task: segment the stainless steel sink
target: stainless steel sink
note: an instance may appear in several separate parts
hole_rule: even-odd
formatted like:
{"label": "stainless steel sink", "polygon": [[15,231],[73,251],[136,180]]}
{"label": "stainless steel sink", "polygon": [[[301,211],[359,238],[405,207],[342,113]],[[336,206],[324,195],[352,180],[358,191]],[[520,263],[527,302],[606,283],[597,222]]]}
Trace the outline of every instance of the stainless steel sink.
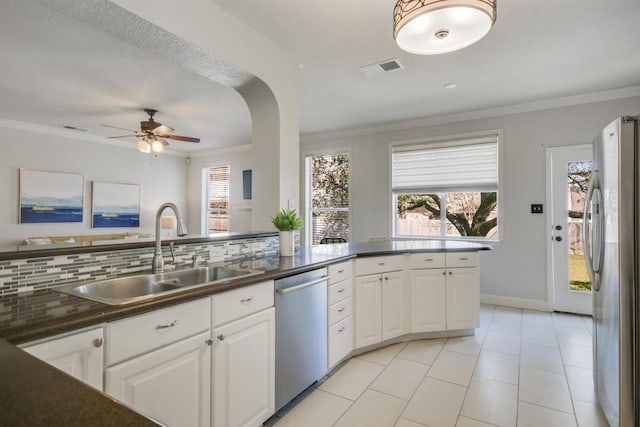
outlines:
{"label": "stainless steel sink", "polygon": [[111,305],[119,305],[126,304],[165,294],[178,292],[188,288],[211,285],[233,279],[262,273],[262,271],[254,270],[241,270],[220,266],[211,266],[154,274],[144,274],[88,283],[64,285],[51,289],[58,292],[88,299]]}

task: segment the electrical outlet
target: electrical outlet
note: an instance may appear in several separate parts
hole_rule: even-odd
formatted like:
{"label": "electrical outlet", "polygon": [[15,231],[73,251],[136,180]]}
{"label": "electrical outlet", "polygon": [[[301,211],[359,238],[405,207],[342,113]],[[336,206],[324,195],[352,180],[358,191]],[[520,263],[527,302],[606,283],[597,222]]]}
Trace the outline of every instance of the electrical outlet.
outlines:
{"label": "electrical outlet", "polygon": [[542,214],[543,212],[543,204],[531,204],[531,213],[534,214]]}

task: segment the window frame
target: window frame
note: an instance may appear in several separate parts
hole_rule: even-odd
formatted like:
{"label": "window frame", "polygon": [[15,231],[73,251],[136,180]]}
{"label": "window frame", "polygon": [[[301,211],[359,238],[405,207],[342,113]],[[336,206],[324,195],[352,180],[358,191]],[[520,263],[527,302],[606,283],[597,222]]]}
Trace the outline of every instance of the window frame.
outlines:
{"label": "window frame", "polygon": [[[232,166],[231,162],[226,162],[222,161],[203,165],[202,166],[202,228],[208,235],[215,234],[223,234],[229,232],[231,205],[231,195],[232,173]],[[210,182],[209,178],[211,168],[220,168],[222,167],[228,167],[229,171],[228,183],[227,208],[223,209],[218,208],[214,209],[210,209]],[[214,233],[211,232],[209,227],[210,215],[211,212],[227,212],[227,230]]]}
{"label": "window frame", "polygon": [[[349,235],[347,241],[351,241],[353,233],[352,226],[352,190],[353,158],[350,148],[332,148],[330,149],[305,151],[302,155],[302,160],[303,166],[301,169],[304,199],[303,216],[304,224],[303,222],[304,236],[301,237],[305,245],[311,245],[313,241],[312,218],[313,211],[321,212],[330,212],[339,211],[348,213],[347,218],[349,229]],[[348,187],[349,185],[348,204],[348,208],[323,208],[313,209],[311,206],[311,171],[309,167],[311,157],[318,156],[326,156],[329,155],[347,155],[349,160]]]}
{"label": "window frame", "polygon": [[[504,167],[503,156],[504,137],[502,129],[493,129],[483,131],[446,135],[435,137],[410,139],[391,142],[388,147],[388,158],[389,172],[388,187],[391,200],[390,235],[394,240],[436,240],[471,241],[481,243],[501,244],[505,239],[504,214],[504,188],[503,171]],[[446,219],[441,217],[440,236],[426,236],[397,234],[397,195],[404,194],[416,194],[420,191],[393,191],[393,147],[413,145],[432,144],[434,148],[461,145],[465,145],[464,140],[484,137],[496,137],[498,154],[497,216],[498,220],[498,239],[493,238],[469,236],[446,236]],[[471,186],[457,189],[447,188],[436,189],[432,188],[424,191],[424,193],[434,193],[444,196],[448,193],[461,192],[487,192],[487,188],[480,185],[476,187]],[[441,212],[446,212],[442,208],[446,206],[446,196],[441,198]]]}

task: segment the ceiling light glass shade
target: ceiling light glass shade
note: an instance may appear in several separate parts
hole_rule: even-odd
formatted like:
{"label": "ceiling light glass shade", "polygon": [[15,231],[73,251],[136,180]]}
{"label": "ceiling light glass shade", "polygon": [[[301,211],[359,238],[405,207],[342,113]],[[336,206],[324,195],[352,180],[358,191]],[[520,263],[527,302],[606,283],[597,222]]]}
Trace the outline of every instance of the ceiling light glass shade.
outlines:
{"label": "ceiling light glass shade", "polygon": [[496,19],[496,0],[398,0],[394,9],[394,38],[400,48],[410,53],[419,54],[437,54],[450,52],[464,48],[480,40],[488,33]]}
{"label": "ceiling light glass shade", "polygon": [[147,154],[151,152],[151,146],[147,140],[146,139],[142,139],[138,142],[137,146],[138,150],[143,153]]}
{"label": "ceiling light glass shade", "polygon": [[151,143],[151,151],[154,153],[164,153],[165,149],[165,148],[161,141],[154,139]]}

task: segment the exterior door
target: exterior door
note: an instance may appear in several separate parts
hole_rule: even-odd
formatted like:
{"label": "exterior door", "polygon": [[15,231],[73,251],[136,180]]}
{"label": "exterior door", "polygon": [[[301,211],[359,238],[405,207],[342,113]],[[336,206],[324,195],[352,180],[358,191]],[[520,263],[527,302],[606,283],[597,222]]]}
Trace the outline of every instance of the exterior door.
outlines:
{"label": "exterior door", "polygon": [[583,243],[583,216],[586,193],[591,177],[593,158],[593,148],[590,144],[571,147],[552,148],[547,150],[548,186],[549,211],[547,216],[548,236],[548,248],[550,292],[554,310],[579,314],[592,314],[592,300],[591,283],[585,266]]}

